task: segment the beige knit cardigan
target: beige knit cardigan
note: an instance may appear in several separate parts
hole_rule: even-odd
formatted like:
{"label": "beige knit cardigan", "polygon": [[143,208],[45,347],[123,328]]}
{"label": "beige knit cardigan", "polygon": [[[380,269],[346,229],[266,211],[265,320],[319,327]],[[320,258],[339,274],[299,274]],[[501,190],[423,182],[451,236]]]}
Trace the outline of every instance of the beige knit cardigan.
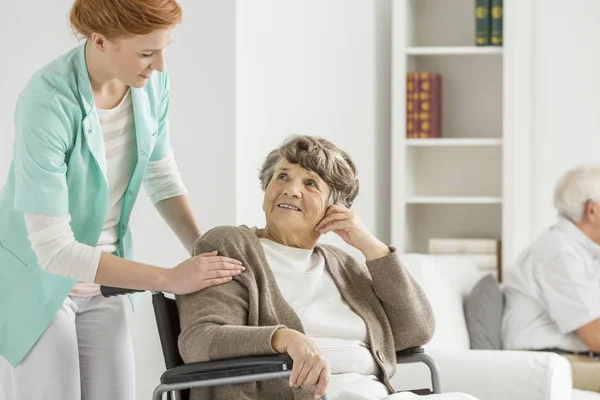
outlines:
{"label": "beige knit cardigan", "polygon": [[[194,243],[193,255],[218,250],[218,254],[240,260],[247,270],[228,283],[208,288],[193,294],[176,297],[181,321],[181,334],[179,338],[179,350],[184,361],[188,363],[244,356],[275,354],[271,346],[271,338],[278,328],[285,327],[304,332],[300,319],[281,294],[272,271],[269,267],[259,239],[254,230],[245,226],[222,226],[209,231]],[[362,264],[338,248],[327,245],[317,245],[315,250],[323,255],[328,270],[345,301],[366,323],[371,351],[380,369],[379,379],[393,392],[389,379],[395,372],[395,351],[425,344],[432,338],[435,324],[432,309],[424,293],[402,263],[394,248],[388,256]],[[192,399],[239,400],[262,399],[295,400],[313,399],[314,390],[291,389],[284,378],[270,381],[192,390]]]}

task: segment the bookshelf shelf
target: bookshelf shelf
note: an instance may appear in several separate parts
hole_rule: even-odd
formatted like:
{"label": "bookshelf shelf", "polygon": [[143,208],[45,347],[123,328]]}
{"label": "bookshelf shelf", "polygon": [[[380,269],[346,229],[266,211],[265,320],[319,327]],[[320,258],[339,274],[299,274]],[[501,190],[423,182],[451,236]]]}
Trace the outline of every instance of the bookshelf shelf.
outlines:
{"label": "bookshelf shelf", "polygon": [[434,139],[406,139],[406,145],[410,147],[474,147],[495,146],[499,147],[503,145],[503,139],[485,138],[436,138]]}
{"label": "bookshelf shelf", "polygon": [[406,199],[406,204],[466,204],[464,205],[473,204],[502,204],[502,197],[496,197],[466,196],[462,197],[454,196],[413,196]]}
{"label": "bookshelf shelf", "polygon": [[[503,0],[503,46],[476,46],[476,29],[475,2],[471,0],[454,0],[447,2],[436,0],[393,0],[392,34],[391,181],[391,241],[401,252],[428,252],[427,242],[432,238],[481,238],[501,241],[501,259],[511,263],[529,238],[532,200],[528,194],[530,186],[528,152],[531,146],[531,96],[533,40],[530,29],[534,15],[530,2]],[[408,103],[407,90],[422,89],[422,77],[439,93],[430,109],[439,110],[438,119],[431,119],[440,138],[407,138],[410,121],[413,135],[416,118],[424,98]],[[429,74],[438,74],[441,78],[441,91],[438,84]],[[408,78],[408,73],[429,73],[424,76]],[[407,119],[407,109],[414,113]]]}
{"label": "bookshelf shelf", "polygon": [[[534,199],[531,194],[531,160],[533,122],[532,89],[535,70],[533,61],[534,39],[531,28],[536,17],[530,1],[504,0],[502,7],[502,46],[476,46],[476,2],[472,0],[392,0],[391,171],[391,241],[402,253],[427,253],[430,238],[477,238],[501,241],[501,264],[498,271],[500,276],[532,238],[532,218]],[[440,138],[417,139],[422,132],[415,132],[415,121],[423,119],[422,115],[417,116],[424,98],[414,96],[407,102],[407,91],[417,87],[422,91],[421,76],[408,78],[408,73],[428,73],[441,75],[441,92],[436,79],[434,87],[439,95],[434,98],[433,110],[440,110],[433,127]],[[434,75],[424,75],[426,83]],[[407,138],[408,130],[416,136]],[[414,113],[407,118],[407,110]]]}
{"label": "bookshelf shelf", "polygon": [[465,55],[474,56],[497,55],[503,55],[503,47],[497,46],[487,46],[483,47],[473,46],[415,46],[415,47],[406,47],[406,56],[438,56]]}

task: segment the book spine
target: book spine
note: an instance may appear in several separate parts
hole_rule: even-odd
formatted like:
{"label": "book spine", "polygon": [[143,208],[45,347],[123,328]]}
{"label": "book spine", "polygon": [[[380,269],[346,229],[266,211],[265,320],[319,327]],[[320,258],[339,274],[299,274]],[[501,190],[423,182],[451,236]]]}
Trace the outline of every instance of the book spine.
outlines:
{"label": "book spine", "polygon": [[440,74],[434,74],[432,85],[432,97],[431,101],[432,105],[431,124],[431,137],[436,138],[441,138],[442,100],[442,85],[442,78]]}
{"label": "book spine", "polygon": [[491,19],[491,35],[490,39],[491,45],[496,46],[503,46],[503,0],[491,0],[491,7],[490,11]]}
{"label": "book spine", "polygon": [[498,241],[490,239],[430,239],[429,244],[429,253],[434,254],[498,254],[499,246]]}
{"label": "book spine", "polygon": [[441,75],[434,73],[420,73],[419,109],[418,118],[419,122],[418,137],[423,138],[439,138],[441,135]]}
{"label": "book spine", "polygon": [[418,138],[432,138],[432,109],[433,111],[432,99],[433,73],[420,73],[420,83],[419,98],[420,100],[418,118],[419,122],[418,127]]}
{"label": "book spine", "polygon": [[421,101],[420,97],[421,91],[421,81],[419,73],[414,73],[413,77],[413,81],[415,89],[414,98],[415,99],[414,104],[413,121],[414,123],[413,138],[419,138],[420,136],[419,132],[420,126],[419,116],[420,114]]}
{"label": "book spine", "polygon": [[476,7],[475,11],[476,23],[476,46],[486,46],[490,44],[490,0],[476,0]]}
{"label": "book spine", "polygon": [[408,73],[407,75],[406,88],[407,86],[406,97],[406,138],[415,138],[416,122],[414,119],[416,110],[415,104],[417,88],[415,86],[415,81],[414,77],[415,73]]}

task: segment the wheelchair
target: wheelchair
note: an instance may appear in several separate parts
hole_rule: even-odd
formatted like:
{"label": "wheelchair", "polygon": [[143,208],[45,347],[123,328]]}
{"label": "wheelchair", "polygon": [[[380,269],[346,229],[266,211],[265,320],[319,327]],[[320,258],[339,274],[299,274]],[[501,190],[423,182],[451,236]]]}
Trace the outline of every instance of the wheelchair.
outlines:
{"label": "wheelchair", "polygon": [[[166,369],[160,378],[160,383],[153,392],[153,400],[162,400],[164,393],[170,393],[170,400],[189,400],[189,389],[225,385],[231,385],[282,378],[287,378],[291,375],[293,362],[287,355],[272,355],[244,357],[186,364],[182,360],[178,350],[177,342],[180,331],[180,323],[178,309],[175,300],[166,296],[161,292],[152,292],[152,301]],[[416,389],[409,391],[419,395],[442,393],[438,365],[432,358],[424,353],[423,347],[415,347],[396,352],[397,364],[402,364],[422,362],[429,368],[431,375],[432,388]],[[101,292],[104,297],[108,297],[142,291],[105,286],[101,286]]]}

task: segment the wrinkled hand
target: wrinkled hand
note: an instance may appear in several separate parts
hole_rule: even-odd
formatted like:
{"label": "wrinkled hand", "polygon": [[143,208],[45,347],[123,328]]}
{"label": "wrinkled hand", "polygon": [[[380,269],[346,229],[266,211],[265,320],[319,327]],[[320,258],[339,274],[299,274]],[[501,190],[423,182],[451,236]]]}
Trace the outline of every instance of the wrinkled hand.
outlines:
{"label": "wrinkled hand", "polygon": [[242,273],[245,269],[240,261],[231,258],[219,256],[217,251],[214,251],[189,258],[173,268],[168,270],[166,278],[167,292],[175,294],[182,295],[196,292],[208,287],[225,283],[231,281],[233,277]]}
{"label": "wrinkled hand", "polygon": [[389,248],[372,234],[353,211],[340,204],[333,204],[327,210],[324,217],[314,229],[323,234],[333,232],[340,236],[346,243],[362,252],[368,260],[382,257],[390,253]]}
{"label": "wrinkled hand", "polygon": [[272,340],[272,348],[279,353],[286,353],[292,358],[293,362],[292,374],[289,379],[289,383],[291,387],[307,389],[315,388],[315,399],[320,399],[325,393],[328,383],[330,375],[330,368],[328,360],[322,356],[319,348],[305,335],[295,330],[289,329],[279,329],[274,334]]}

